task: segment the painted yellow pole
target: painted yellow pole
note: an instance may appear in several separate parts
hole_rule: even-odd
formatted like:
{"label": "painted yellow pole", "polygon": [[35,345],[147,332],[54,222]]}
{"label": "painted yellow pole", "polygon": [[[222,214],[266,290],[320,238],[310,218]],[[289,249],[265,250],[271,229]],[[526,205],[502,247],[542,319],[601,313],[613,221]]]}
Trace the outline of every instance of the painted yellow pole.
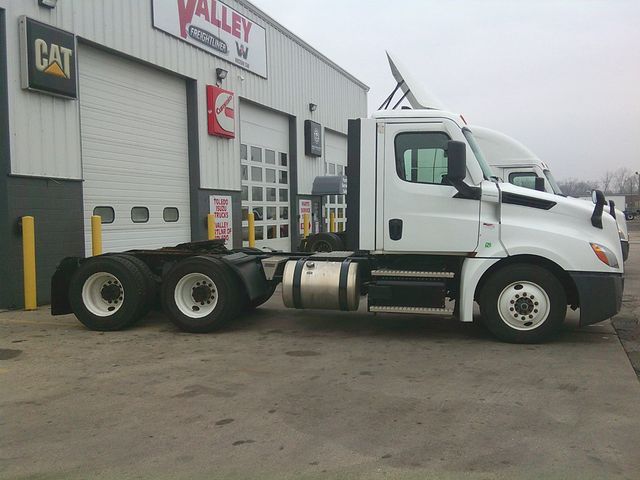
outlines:
{"label": "painted yellow pole", "polygon": [[93,215],[91,218],[92,244],[92,256],[102,255],[102,227],[101,216]]}
{"label": "painted yellow pole", "polygon": [[335,214],[332,210],[330,213],[329,225],[331,234],[332,233],[335,233],[336,229],[335,220]]}
{"label": "painted yellow pole", "polygon": [[208,239],[213,241],[216,237],[215,228],[215,223],[216,219],[215,214],[214,214],[209,213],[207,217],[207,225]]}
{"label": "painted yellow pole", "polygon": [[254,214],[255,213],[251,212],[248,215],[248,235],[249,247],[254,248],[255,246],[255,219]]}
{"label": "painted yellow pole", "polygon": [[25,310],[37,310],[36,272],[35,241],[35,228],[33,216],[23,216],[22,221],[23,253],[24,297]]}
{"label": "painted yellow pole", "polygon": [[304,213],[303,216],[303,232],[304,238],[307,238],[309,235],[309,213]]}

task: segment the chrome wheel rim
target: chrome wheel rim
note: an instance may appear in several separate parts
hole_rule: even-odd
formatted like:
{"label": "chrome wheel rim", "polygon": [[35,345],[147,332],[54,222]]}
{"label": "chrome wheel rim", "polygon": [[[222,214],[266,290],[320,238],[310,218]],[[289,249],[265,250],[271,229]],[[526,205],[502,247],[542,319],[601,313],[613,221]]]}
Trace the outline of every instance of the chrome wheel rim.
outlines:
{"label": "chrome wheel rim", "polygon": [[174,293],[174,301],[179,311],[187,317],[196,319],[205,317],[215,310],[218,300],[218,291],[216,286],[212,279],[206,275],[201,273],[191,273],[184,276],[177,282]]}
{"label": "chrome wheel rim", "polygon": [[124,300],[124,290],[120,281],[117,277],[107,272],[97,272],[89,277],[84,283],[81,294],[83,303],[87,310],[94,315],[101,317],[107,317],[115,314],[122,307]]}
{"label": "chrome wheel rim", "polygon": [[550,300],[545,290],[535,283],[528,281],[518,281],[511,284],[504,288],[498,298],[497,305],[499,314],[502,320],[510,327],[516,330],[523,331],[533,330],[537,328],[546,321],[550,312]]}

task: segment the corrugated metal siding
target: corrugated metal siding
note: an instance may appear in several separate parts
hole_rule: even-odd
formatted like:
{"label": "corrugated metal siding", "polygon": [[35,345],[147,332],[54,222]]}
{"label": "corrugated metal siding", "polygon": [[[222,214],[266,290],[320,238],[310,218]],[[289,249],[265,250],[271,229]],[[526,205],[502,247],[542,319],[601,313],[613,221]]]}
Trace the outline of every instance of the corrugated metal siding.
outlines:
{"label": "corrugated metal siding", "polygon": [[[20,90],[19,67],[18,17],[23,14],[73,32],[82,39],[102,45],[198,81],[201,178],[201,187],[234,190],[240,189],[239,142],[207,136],[205,84],[215,82],[215,68],[221,66],[230,72],[223,86],[250,100],[296,117],[298,124],[298,162],[299,194],[310,193],[313,177],[323,173],[323,159],[304,157],[303,123],[308,117],[334,130],[346,133],[348,118],[366,116],[367,109],[365,89],[269,23],[238,2],[227,0],[229,5],[267,29],[268,80],[261,78],[166,34],[152,28],[151,0],[63,0],[55,10],[40,9],[35,2],[10,2],[7,12],[12,148],[12,172],[18,174],[81,178],[78,103]],[[319,106],[312,115],[307,108],[311,101]]]}

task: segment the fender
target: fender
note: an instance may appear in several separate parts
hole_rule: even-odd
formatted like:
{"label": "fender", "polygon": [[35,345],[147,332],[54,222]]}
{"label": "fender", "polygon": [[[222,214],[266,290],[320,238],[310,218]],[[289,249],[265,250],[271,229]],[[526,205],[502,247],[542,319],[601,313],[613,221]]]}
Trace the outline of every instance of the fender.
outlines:
{"label": "fender", "polygon": [[501,260],[500,258],[465,258],[461,271],[460,292],[458,300],[460,304],[458,309],[459,313],[459,320],[463,322],[473,322],[474,297],[475,291],[481,279],[488,269]]}

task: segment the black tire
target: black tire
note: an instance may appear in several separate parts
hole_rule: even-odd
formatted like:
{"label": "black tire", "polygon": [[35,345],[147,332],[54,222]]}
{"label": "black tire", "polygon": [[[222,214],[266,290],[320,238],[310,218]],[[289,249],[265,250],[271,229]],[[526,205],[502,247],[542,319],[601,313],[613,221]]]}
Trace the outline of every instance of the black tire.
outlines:
{"label": "black tire", "polygon": [[307,242],[307,252],[325,252],[340,251],[345,249],[344,243],[342,239],[338,234],[329,232],[324,232],[313,235]]}
{"label": "black tire", "polygon": [[[131,325],[141,317],[148,303],[147,283],[141,272],[132,262],[125,258],[107,255],[92,258],[85,261],[72,276],[69,288],[69,299],[72,311],[81,323],[91,330],[106,331],[117,331]],[[99,280],[100,274],[107,280],[109,274],[116,278],[119,283]],[[87,289],[87,300],[83,296],[83,288]],[[108,299],[112,299],[113,305],[108,303]],[[109,309],[113,309],[113,313],[108,313]],[[101,293],[98,299],[98,289]],[[92,290],[96,295],[91,295]],[[88,300],[93,297],[94,301]],[[118,293],[123,294],[117,297]]]}
{"label": "black tire", "polygon": [[[544,268],[530,264],[513,264],[505,267],[493,273],[484,285],[479,296],[479,301],[483,323],[499,340],[512,343],[537,343],[545,340],[557,332],[566,317],[567,303],[564,287],[554,274]],[[515,318],[508,317],[510,322],[528,330],[521,330],[503,320],[503,315],[513,315]],[[540,290],[544,291],[541,298],[531,298],[532,293]],[[546,304],[547,318],[537,308]],[[504,292],[502,309],[498,306],[502,292]]]}
{"label": "black tire", "polygon": [[159,305],[159,291],[160,279],[155,275],[153,273],[146,263],[133,255],[129,254],[116,254],[116,256],[126,259],[135,265],[144,277],[147,289],[147,304],[141,314],[140,318],[142,318],[148,314],[150,310]]}
{"label": "black tire", "polygon": [[[199,256],[186,259],[175,265],[163,279],[161,290],[161,300],[163,309],[173,323],[178,326],[181,330],[192,333],[205,333],[219,329],[236,317],[240,309],[243,290],[240,285],[237,277],[228,265],[216,258],[205,256]],[[211,282],[201,286],[206,289],[203,297],[196,300],[197,294],[196,289],[201,285],[193,286],[189,301],[192,305],[194,316],[187,314],[187,302],[183,302],[181,307],[177,304],[175,295],[179,282],[189,274],[200,274],[210,278]],[[209,301],[214,304],[212,311],[201,317],[196,318],[202,308],[208,308]]]}

